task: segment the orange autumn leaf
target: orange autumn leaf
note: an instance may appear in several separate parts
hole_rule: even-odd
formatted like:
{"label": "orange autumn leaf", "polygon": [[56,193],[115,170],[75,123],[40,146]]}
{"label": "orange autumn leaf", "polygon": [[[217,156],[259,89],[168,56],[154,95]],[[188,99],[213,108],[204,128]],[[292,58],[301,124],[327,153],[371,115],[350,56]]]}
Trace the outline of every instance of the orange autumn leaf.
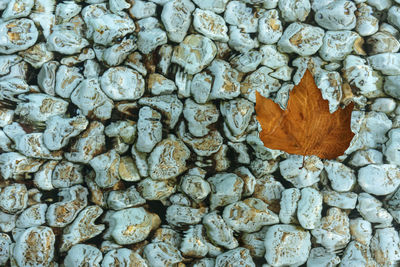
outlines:
{"label": "orange autumn leaf", "polygon": [[321,158],[332,159],[342,155],[349,145],[354,135],[350,128],[351,120],[351,113],[355,104],[352,103],[343,109],[339,108],[336,112],[330,114],[328,101],[323,99],[320,91],[315,83],[311,72],[307,70],[299,84],[293,88],[290,94],[286,110],[282,110],[278,104],[256,92],[256,115],[262,129],[260,137],[266,147],[285,151],[291,154],[308,155],[315,155]]}

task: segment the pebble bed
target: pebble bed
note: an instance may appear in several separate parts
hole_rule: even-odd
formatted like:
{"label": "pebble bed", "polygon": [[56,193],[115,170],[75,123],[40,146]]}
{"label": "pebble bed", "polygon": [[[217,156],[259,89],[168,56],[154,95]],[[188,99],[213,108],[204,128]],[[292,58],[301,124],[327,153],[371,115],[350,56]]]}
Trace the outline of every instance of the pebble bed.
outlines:
{"label": "pebble bed", "polygon": [[[293,266],[395,266],[400,259],[400,167],[400,0],[150,0],[69,0],[0,0],[0,266],[66,266],[198,267]],[[334,160],[323,160],[315,156],[303,157],[265,148],[258,134],[260,129],[254,113],[256,91],[285,107],[290,91],[301,79],[308,68],[332,112],[351,101],[355,103],[351,127],[355,135],[345,154]]]}

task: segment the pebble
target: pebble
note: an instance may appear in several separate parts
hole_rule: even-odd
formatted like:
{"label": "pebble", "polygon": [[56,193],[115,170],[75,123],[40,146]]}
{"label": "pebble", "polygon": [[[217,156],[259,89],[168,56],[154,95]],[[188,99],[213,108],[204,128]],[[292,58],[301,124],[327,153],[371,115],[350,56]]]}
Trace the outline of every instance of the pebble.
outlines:
{"label": "pebble", "polygon": [[148,160],[150,177],[155,180],[161,180],[173,178],[177,176],[183,172],[187,169],[186,164],[186,160],[190,157],[190,152],[183,142],[172,135],[158,143],[149,156]]}
{"label": "pebble", "polygon": [[252,39],[249,33],[242,32],[242,30],[238,27],[234,26],[230,26],[229,29],[230,34],[228,43],[230,47],[237,51],[241,53],[246,53],[250,51],[252,49],[258,46],[257,44],[257,40]]}
{"label": "pebble", "polygon": [[283,28],[281,20],[279,19],[279,15],[277,10],[276,9],[272,9],[267,11],[266,11],[263,16],[259,19],[258,30],[259,31],[258,36],[258,40],[263,43],[266,44],[273,44],[277,43],[280,38],[281,37],[283,32]]}
{"label": "pebble", "polygon": [[38,85],[41,90],[46,94],[54,96],[55,94],[55,77],[56,71],[59,65],[60,64],[56,61],[50,61],[43,64],[38,74],[37,79]]}
{"label": "pebble", "polygon": [[243,187],[242,196],[251,196],[254,192],[256,183],[256,179],[249,169],[243,166],[242,166],[235,169],[234,172],[237,175],[242,179],[244,183]]}
{"label": "pebble", "polygon": [[220,16],[209,10],[204,10],[197,8],[193,14],[193,26],[195,30],[214,41],[227,42],[229,39],[227,34],[228,28],[225,23],[224,19]]}
{"label": "pebble", "polygon": [[49,51],[56,52],[66,55],[71,55],[76,54],[81,52],[83,48],[87,47],[89,45],[89,41],[84,38],[73,30],[69,30],[69,27],[65,25],[54,25],[52,29],[52,33],[48,36],[47,41],[47,47]]}
{"label": "pebble", "polygon": [[309,56],[315,54],[321,47],[323,43],[324,30],[318,27],[307,24],[297,22],[293,22],[284,30],[283,34],[278,43],[278,46],[281,52],[290,53],[295,53],[301,56]]}
{"label": "pebble", "polygon": [[157,242],[155,243],[151,243],[145,246],[143,253],[144,256],[147,260],[149,267],[166,266],[172,266],[182,261],[183,259],[179,250],[171,245],[167,243],[163,242]]}
{"label": "pebble", "polygon": [[83,131],[85,130],[88,124],[88,120],[83,116],[78,116],[71,118],[64,118],[60,116],[51,116],[46,122],[46,128],[43,134],[43,140],[46,147],[51,150],[58,150],[67,145],[70,139],[79,135]]}
{"label": "pebble", "polygon": [[15,240],[16,242],[12,250],[12,257],[15,262],[17,266],[49,266],[53,260],[55,249],[55,235],[50,227],[42,226],[28,228],[22,231]]}
{"label": "pebble", "polygon": [[388,98],[379,98],[375,99],[371,106],[371,109],[372,111],[381,112],[388,114],[392,112],[396,109],[396,103],[394,99]]}
{"label": "pebble", "polygon": [[369,245],[372,237],[372,227],[371,223],[361,218],[350,219],[350,223],[349,225],[350,229],[350,233],[352,237],[352,239],[364,245]]}
{"label": "pebble", "polygon": [[395,263],[400,260],[400,248],[399,243],[400,241],[398,233],[394,228],[391,227],[383,229],[377,229],[374,236],[372,237],[370,246],[372,254],[378,264],[383,265],[390,265]]}
{"label": "pebble", "polygon": [[145,260],[137,253],[129,249],[125,248],[118,248],[120,249],[115,249],[110,251],[105,255],[101,264],[102,267],[109,267],[117,265],[123,263],[127,266],[147,267],[148,266]]}
{"label": "pebble", "polygon": [[166,213],[166,219],[169,225],[177,228],[189,225],[193,225],[197,224],[201,221],[203,216],[207,213],[208,209],[209,208],[201,208],[197,209],[185,206],[177,205],[172,205],[167,208]]}
{"label": "pebble", "polygon": [[243,188],[243,181],[240,177],[233,173],[218,173],[207,179],[209,183],[211,188],[210,203],[210,208],[213,210],[218,207],[225,206],[229,204],[234,203],[240,200]]}
{"label": "pebble", "polygon": [[237,26],[238,28],[243,30],[243,32],[248,33],[256,32],[258,24],[258,18],[254,14],[252,8],[246,6],[246,4],[240,1],[231,1],[227,4],[224,16],[225,22],[231,25]]}
{"label": "pebble", "polygon": [[362,36],[368,36],[372,35],[378,31],[379,27],[379,20],[374,16],[373,15],[373,9],[369,6],[365,4],[361,3],[363,4],[359,4],[358,9],[356,13],[357,19],[356,26],[355,30]]}
{"label": "pebble", "polygon": [[381,228],[390,226],[393,218],[387,210],[382,207],[383,205],[381,202],[369,194],[367,193],[360,193],[358,199],[358,203],[356,207],[357,209],[364,219],[371,223],[377,224],[375,227]]}
{"label": "pebble", "polygon": [[100,122],[96,121],[92,121],[84,132],[79,135],[77,139],[73,143],[72,141],[71,147],[69,152],[64,153],[65,158],[70,161],[75,162],[87,163],[94,157],[100,154],[104,148],[105,144],[104,125]]}
{"label": "pebble", "polygon": [[340,265],[343,266],[349,266],[347,267],[354,266],[358,264],[359,264],[363,266],[378,266],[371,254],[370,249],[368,245],[364,245],[355,241],[351,241],[347,247],[346,248],[343,254]]}
{"label": "pebble", "polygon": [[105,93],[101,90],[100,83],[98,79],[93,77],[88,79],[83,80],[74,90],[71,95],[71,101],[81,110],[83,115],[90,117],[97,118],[101,120],[105,120],[110,118],[113,106],[113,101],[107,97]]}
{"label": "pebble", "polygon": [[290,0],[280,0],[278,4],[278,6],[282,13],[282,18],[287,22],[301,21],[305,21],[309,14],[311,9],[311,5],[309,0],[302,0],[298,1]]}
{"label": "pebble", "polygon": [[[256,102],[256,92],[259,92],[262,96],[267,97],[271,94],[279,90],[281,85],[279,81],[269,75],[273,70],[267,67],[263,66],[254,72],[247,76],[241,84],[240,91],[241,89],[241,95],[248,100],[254,103]],[[272,62],[275,58],[273,56],[271,60]]]}
{"label": "pebble", "polygon": [[233,230],[227,225],[223,219],[216,211],[207,214],[203,217],[202,222],[206,230],[207,236],[213,244],[224,247],[228,249],[232,249],[237,248],[239,244],[233,234]]}
{"label": "pebble", "polygon": [[67,255],[64,260],[64,266],[67,267],[82,267],[86,265],[87,264],[94,267],[98,267],[102,266],[100,264],[103,258],[101,251],[95,247],[90,245],[82,244],[75,244],[77,245],[72,246],[68,252]]}
{"label": "pebble", "polygon": [[318,266],[337,266],[340,262],[340,257],[338,256],[334,253],[329,251],[322,247],[317,247],[311,249],[308,260],[307,261],[307,267]]}
{"label": "pebble", "polygon": [[215,263],[216,267],[228,266],[237,267],[243,266],[250,267],[254,267],[256,266],[251,257],[250,253],[248,249],[241,247],[239,247],[232,250],[230,250],[217,256]]}
{"label": "pebble", "polygon": [[385,93],[397,99],[400,99],[400,92],[398,89],[398,83],[400,80],[400,75],[398,76],[387,76],[385,77],[384,88]]}
{"label": "pebble", "polygon": [[174,82],[170,80],[159,74],[150,74],[148,81],[148,86],[150,90],[153,95],[170,94],[176,90],[176,86]]}
{"label": "pebble", "polygon": [[168,37],[171,41],[179,43],[185,38],[191,22],[191,14],[195,8],[194,4],[188,0],[173,0],[166,3],[163,7],[161,15],[161,19],[168,34]]}
{"label": "pebble", "polygon": [[135,30],[135,26],[134,21],[130,19],[128,15],[124,13],[120,14],[124,16],[110,13],[105,9],[105,6],[95,5],[90,5],[82,9],[81,13],[84,20],[89,30],[86,33],[87,38],[91,39],[97,44],[106,45],[104,46],[110,45],[117,39],[123,37],[128,34],[133,32]]}
{"label": "pebble", "polygon": [[255,198],[248,198],[243,201],[239,201],[231,204],[225,207],[222,216],[227,225],[231,228],[236,232],[243,232],[250,233],[258,231],[265,225],[271,225],[279,223],[279,219],[278,215],[268,209],[268,204],[259,199]]}
{"label": "pebble", "polygon": [[400,8],[398,6],[394,5],[390,7],[387,13],[387,19],[389,23],[398,28],[399,28],[400,24],[399,13],[400,15]]}
{"label": "pebble", "polygon": [[107,206],[112,209],[115,210],[120,210],[137,206],[144,204],[146,202],[144,198],[140,196],[134,185],[124,190],[116,190],[110,191],[107,197]]}
{"label": "pebble", "polygon": [[212,61],[211,65],[207,68],[211,73],[213,77],[213,84],[211,89],[210,98],[213,99],[232,99],[240,95],[240,84],[238,80],[239,73],[235,69],[231,68],[230,64],[227,62],[219,59],[215,59],[217,60]]}
{"label": "pebble", "polygon": [[62,237],[61,241],[60,252],[65,252],[69,250],[75,244],[83,242],[96,236],[100,234],[105,228],[104,224],[96,225],[95,220],[102,214],[103,210],[99,206],[93,205],[94,206],[89,206],[82,210],[73,222],[73,223],[64,228]]}
{"label": "pebble", "polygon": [[297,205],[297,218],[301,226],[305,229],[315,229],[318,225],[321,219],[322,204],[323,200],[322,195],[317,190],[310,187],[305,188],[301,189],[301,195]]}
{"label": "pebble", "polygon": [[201,257],[201,258],[207,255],[209,249],[208,249],[206,238],[204,234],[205,230],[204,231],[204,226],[200,224],[197,224],[197,225],[189,227],[189,228],[185,233],[182,241],[180,244],[180,251],[182,252],[183,256],[190,257]]}
{"label": "pebble", "polygon": [[119,167],[120,157],[118,153],[114,150],[110,150],[110,151],[97,156],[93,158],[89,161],[90,166],[93,168],[96,173],[95,181],[100,187],[105,188],[109,188],[113,186],[120,180],[119,173]]}
{"label": "pebble", "polygon": [[356,182],[356,178],[354,170],[353,170],[342,163],[336,161],[330,160],[328,160],[324,162],[324,168],[327,174],[328,179],[330,180],[332,189],[333,189],[338,192],[346,192],[351,190],[354,186]]}
{"label": "pebble", "polygon": [[187,174],[182,177],[181,180],[180,187],[183,192],[196,202],[200,202],[204,200],[210,193],[211,192],[211,188],[209,182],[204,179],[205,175],[204,170],[202,170],[198,168],[193,168],[195,169],[190,169]]}
{"label": "pebble", "polygon": [[0,32],[4,38],[0,46],[0,53],[6,54],[10,54],[27,49],[35,44],[39,34],[37,29],[33,21],[25,18],[19,19],[14,19],[7,21],[2,21],[0,24]]}
{"label": "pebble", "polygon": [[391,53],[387,52],[389,53],[383,53],[375,55],[368,57],[368,61],[371,66],[376,70],[378,70],[382,72],[382,74],[389,75],[399,75],[400,73],[400,53]]}
{"label": "pebble", "polygon": [[[298,266],[304,264],[307,260],[311,248],[310,233],[307,231],[293,225],[281,224],[277,224],[270,227],[267,232],[265,238],[265,250],[266,248],[265,258],[270,265],[275,266],[296,265]],[[279,253],[275,252],[279,251]]]}
{"label": "pebble", "polygon": [[183,114],[188,123],[188,129],[191,134],[196,137],[202,137],[208,134],[210,130],[209,131],[209,126],[213,124],[218,120],[219,116],[219,112],[217,108],[214,104],[208,103],[210,104],[198,104],[191,99],[187,99],[184,105]]}
{"label": "pebble", "polygon": [[400,165],[400,149],[399,151],[400,146],[399,144],[400,138],[400,131],[397,127],[397,129],[394,129],[390,130],[388,134],[389,138],[384,147],[384,154],[386,158],[387,161],[398,166]]}
{"label": "pebble", "polygon": [[272,176],[270,175],[263,175],[262,177],[257,177],[256,182],[254,189],[253,197],[258,198],[262,200],[268,204],[270,209],[275,212],[279,212],[279,206],[281,195],[284,189],[285,189],[283,185]]}
{"label": "pebble", "polygon": [[115,68],[110,68],[101,76],[100,81],[101,88],[107,96],[116,101],[127,100],[136,100],[140,98],[144,93],[145,83],[143,78],[138,72],[126,67],[113,67]]}
{"label": "pebble", "polygon": [[73,91],[83,79],[83,75],[80,73],[78,68],[76,67],[70,67],[63,65],[61,65],[58,69],[56,73],[55,82],[55,93],[60,96],[64,98],[68,98],[72,95],[71,94]]}
{"label": "pebble", "polygon": [[173,179],[163,180],[154,180],[150,178],[146,178],[146,179],[141,180],[138,185],[138,191],[140,192],[141,196],[147,200],[164,200],[171,196],[172,194],[176,192],[176,183]]}
{"label": "pebble", "polygon": [[139,118],[137,122],[137,134],[136,147],[139,152],[143,152],[147,153],[151,152],[156,145],[162,140],[162,123],[160,122],[161,118],[161,114],[149,107],[145,106],[139,110]]}
{"label": "pebble", "polygon": [[339,1],[333,1],[325,2],[326,4],[317,10],[314,18],[316,23],[322,27],[328,30],[350,30],[356,27],[356,17],[354,13],[357,8],[353,2],[345,0],[341,0]]}
{"label": "pebble", "polygon": [[329,208],[326,216],[321,219],[321,223],[314,229],[311,231],[312,235],[316,238],[316,242],[321,244],[323,246],[329,251],[336,251],[345,248],[347,244],[350,240],[351,235],[350,237],[349,219],[346,213],[338,208]]}
{"label": "pebble", "polygon": [[226,7],[226,5],[228,2],[228,0],[193,0],[194,3],[202,9],[209,10],[210,10],[218,14],[224,12]]}
{"label": "pebble", "polygon": [[164,242],[172,245],[176,247],[178,247],[183,241],[181,235],[181,233],[173,229],[167,225],[162,225],[161,227],[156,230],[155,231],[152,237],[151,241],[154,242]]}
{"label": "pebble", "polygon": [[5,266],[10,257],[10,246],[12,242],[10,236],[5,233],[1,233],[0,236],[0,264]]}
{"label": "pebble", "polygon": [[[213,41],[208,38],[201,35],[188,35],[179,45],[175,47],[172,55],[171,62],[179,65],[189,74],[195,74],[201,71],[208,66],[215,57],[217,52],[217,48]],[[195,57],[192,56],[195,55]]]}
{"label": "pebble", "polygon": [[400,171],[396,165],[385,164],[379,165],[371,164],[362,168],[358,172],[358,182],[361,187],[365,192],[379,196],[383,195],[387,195],[393,193],[397,188],[400,184]]}
{"label": "pebble", "polygon": [[[49,226],[56,227],[64,227],[71,223],[75,219],[79,212],[87,206],[87,202],[88,190],[84,187],[80,185],[76,185],[71,187],[62,189],[58,192],[58,196],[62,198],[61,201],[50,204],[46,212],[46,221]],[[68,212],[64,211],[68,210]]]}
{"label": "pebble", "polygon": [[159,110],[162,114],[166,124],[169,125],[169,129],[173,129],[178,121],[183,109],[183,104],[174,93],[170,95],[163,95],[151,97],[143,97],[139,99],[138,103],[141,105],[145,105],[149,106],[154,109]]}
{"label": "pebble", "polygon": [[[148,17],[138,21],[139,27],[140,25],[141,30],[138,34],[138,38],[137,42],[138,50],[144,54],[148,54],[154,51],[158,47],[163,45],[167,43],[167,33],[161,29],[159,23],[156,19],[152,17]],[[147,25],[150,24],[151,26]]]}
{"label": "pebble", "polygon": [[26,119],[33,122],[44,122],[50,117],[56,115],[63,115],[67,110],[68,104],[69,103],[61,99],[46,94],[36,93],[34,94],[29,94],[21,96],[25,102],[19,102],[15,110],[15,114],[22,116]]}
{"label": "pebble", "polygon": [[323,192],[322,190],[323,196],[323,200],[327,205],[340,208],[341,209],[355,209],[357,201],[357,194],[353,192],[338,192],[331,190],[324,190]]}
{"label": "pebble", "polygon": [[0,171],[3,178],[6,179],[14,178],[15,179],[29,173],[36,173],[44,161],[26,157],[20,153],[14,152],[8,152],[6,153],[0,153]]}
{"label": "pebble", "polygon": [[13,214],[18,213],[26,209],[28,200],[28,192],[26,186],[23,184],[21,184],[16,183],[2,188],[0,192],[0,210],[7,213]]}
{"label": "pebble", "polygon": [[190,134],[185,134],[182,136],[182,140],[189,145],[198,156],[210,156],[218,152],[223,144],[223,138],[221,134],[216,130],[212,130],[209,134],[203,137],[197,138],[195,138],[189,135]]}
{"label": "pebble", "polygon": [[237,70],[240,72],[246,73],[250,72],[255,71],[261,62],[263,58],[262,54],[258,51],[253,50],[237,56],[230,60],[230,64]]}
{"label": "pebble", "polygon": [[132,18],[136,19],[140,19],[150,17],[155,15],[157,6],[155,3],[151,2],[144,1],[138,0],[140,1],[135,1],[135,2],[131,4],[131,6],[129,10],[129,14],[130,14]]}
{"label": "pebble", "polygon": [[45,216],[47,208],[47,204],[43,203],[39,204],[36,204],[24,210],[18,217],[16,221],[16,227],[21,228],[28,228],[32,227],[39,226],[45,223]]}
{"label": "pebble", "polygon": [[281,222],[287,224],[297,222],[297,218],[296,215],[298,202],[301,196],[300,190],[297,188],[290,188],[282,191],[281,195],[280,206],[279,214],[279,218]]}
{"label": "pebble", "polygon": [[315,183],[319,181],[319,176],[324,167],[322,161],[318,158],[314,156],[309,157],[305,157],[304,162],[304,167],[300,169],[303,163],[303,156],[295,155],[291,155],[285,160],[280,162],[279,165],[280,172],[284,179],[292,183],[295,187],[300,188],[310,186]]}
{"label": "pebble", "polygon": [[360,42],[361,38],[358,34],[353,31],[327,31],[323,38],[323,43],[319,52],[322,59],[328,61],[343,61],[346,57],[348,55],[354,50],[356,45]]}

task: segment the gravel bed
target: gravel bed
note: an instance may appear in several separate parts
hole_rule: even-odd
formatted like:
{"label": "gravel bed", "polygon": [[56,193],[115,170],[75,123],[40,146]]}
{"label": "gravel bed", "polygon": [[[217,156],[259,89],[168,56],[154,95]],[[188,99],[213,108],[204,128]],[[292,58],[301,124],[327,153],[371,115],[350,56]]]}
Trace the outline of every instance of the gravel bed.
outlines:
{"label": "gravel bed", "polygon": [[[62,0],[0,0],[0,266],[31,267],[121,266],[147,267],[342,266],[396,266],[400,260],[399,224],[400,220],[400,0]],[[351,130],[355,135],[344,155],[332,160],[290,154],[265,147],[259,136],[261,129],[255,114],[256,92],[273,100],[284,108],[291,90],[299,83],[308,69],[332,113],[351,102],[355,104],[351,119]]]}

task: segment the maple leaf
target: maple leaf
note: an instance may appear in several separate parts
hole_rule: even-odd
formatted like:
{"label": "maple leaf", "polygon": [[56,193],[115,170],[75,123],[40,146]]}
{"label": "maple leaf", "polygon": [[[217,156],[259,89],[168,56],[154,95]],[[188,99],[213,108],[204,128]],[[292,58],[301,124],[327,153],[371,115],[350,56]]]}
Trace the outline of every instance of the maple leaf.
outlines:
{"label": "maple leaf", "polygon": [[343,109],[339,108],[336,112],[330,114],[328,101],[323,99],[320,91],[316,85],[310,71],[307,69],[299,84],[293,88],[290,94],[286,110],[282,110],[278,104],[256,92],[256,116],[261,126],[262,130],[260,134],[260,138],[266,147],[285,151],[292,154],[307,155],[315,155],[321,158],[329,159],[333,159],[343,154],[348,147],[354,135],[350,128],[351,122],[351,113],[355,104],[351,103]]}

